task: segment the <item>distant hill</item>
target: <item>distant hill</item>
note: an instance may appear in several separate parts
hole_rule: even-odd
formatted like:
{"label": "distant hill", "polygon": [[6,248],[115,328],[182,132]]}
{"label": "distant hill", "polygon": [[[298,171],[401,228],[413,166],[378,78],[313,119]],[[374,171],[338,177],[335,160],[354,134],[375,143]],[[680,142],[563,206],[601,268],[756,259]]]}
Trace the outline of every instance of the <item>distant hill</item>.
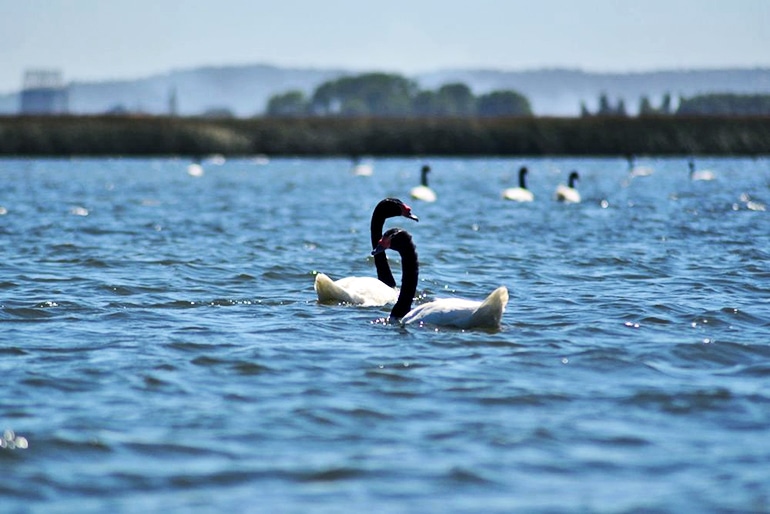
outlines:
{"label": "distant hill", "polygon": [[[597,107],[599,96],[604,92],[612,102],[623,99],[630,113],[635,113],[641,96],[646,95],[656,104],[664,94],[671,93],[674,99],[708,93],[731,93],[770,94],[770,68],[665,71],[634,73],[596,73],[564,69],[517,71],[459,69],[437,71],[410,76],[426,89],[433,89],[448,82],[464,82],[477,94],[503,89],[515,90],[527,96],[536,115],[571,116],[579,114],[581,101],[592,111]],[[270,96],[296,88],[310,94],[320,83],[346,75],[352,75],[360,72],[340,69],[286,68],[266,65],[247,65],[243,66],[205,67],[176,71],[134,80],[69,83],[69,110],[75,114],[95,114],[113,111],[126,111],[164,114],[169,112],[170,98],[174,94],[179,115],[199,115],[209,111],[229,110],[239,117],[247,117],[263,113]],[[19,93],[0,95],[0,114],[17,114],[19,105]]]}

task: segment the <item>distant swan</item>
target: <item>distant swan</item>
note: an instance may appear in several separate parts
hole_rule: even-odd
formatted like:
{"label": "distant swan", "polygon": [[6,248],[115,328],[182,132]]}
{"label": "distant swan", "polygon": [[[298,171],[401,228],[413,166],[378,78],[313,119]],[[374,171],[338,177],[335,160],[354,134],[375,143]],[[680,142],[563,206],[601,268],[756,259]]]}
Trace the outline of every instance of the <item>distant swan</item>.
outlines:
{"label": "distant swan", "polygon": [[689,175],[691,180],[696,181],[709,181],[713,180],[717,177],[714,172],[710,170],[695,170],[695,165],[692,159],[689,162]]}
{"label": "distant swan", "polygon": [[192,163],[188,164],[187,169],[187,173],[191,176],[196,177],[200,177],[204,175],[204,170],[199,159],[196,158]]}
{"label": "distant swan", "polygon": [[353,175],[358,176],[371,176],[374,170],[372,162],[365,161],[355,158],[353,164],[352,171]]}
{"label": "distant swan", "polygon": [[580,178],[577,171],[572,171],[569,176],[567,187],[561,183],[557,188],[555,194],[556,200],[567,203],[577,203],[581,202],[581,195],[575,188],[575,181]]}
{"label": "distant swan", "polygon": [[629,174],[631,178],[648,176],[653,174],[653,168],[646,166],[639,166],[635,164],[635,158],[632,156],[628,156],[628,162]]}
{"label": "distant swan", "polygon": [[421,169],[421,185],[415,187],[411,189],[410,194],[412,198],[428,202],[435,202],[437,197],[434,191],[428,186],[427,175],[430,171],[430,167],[428,165],[424,165]]}
{"label": "distant swan", "polygon": [[412,304],[418,282],[419,264],[415,246],[409,233],[401,228],[392,228],[385,233],[372,253],[376,255],[390,249],[400,252],[402,263],[402,283],[398,299],[390,314],[390,320],[400,319],[402,324],[427,324],[439,326],[449,326],[462,329],[475,328],[499,328],[509,297],[507,288],[502,286],[493,291],[483,302],[452,298],[438,299],[418,306],[412,309]]}
{"label": "distant swan", "polygon": [[[395,288],[396,283],[385,255],[376,255],[374,258],[377,271],[377,278],[371,277],[347,277],[333,282],[326,274],[318,273],[315,278],[314,286],[319,302],[324,303],[334,302],[368,306],[374,306],[385,305],[396,301],[398,292]],[[394,198],[386,198],[378,203],[373,212],[370,225],[370,236],[372,248],[376,247],[382,234],[385,219],[397,216],[403,216],[413,220],[418,221],[417,217],[411,213],[411,208],[398,199]]]}
{"label": "distant swan", "polygon": [[526,182],[525,178],[529,170],[524,166],[522,166],[519,171],[519,187],[508,188],[503,191],[503,198],[514,201],[521,202],[532,202],[534,199],[534,195],[526,186]]}

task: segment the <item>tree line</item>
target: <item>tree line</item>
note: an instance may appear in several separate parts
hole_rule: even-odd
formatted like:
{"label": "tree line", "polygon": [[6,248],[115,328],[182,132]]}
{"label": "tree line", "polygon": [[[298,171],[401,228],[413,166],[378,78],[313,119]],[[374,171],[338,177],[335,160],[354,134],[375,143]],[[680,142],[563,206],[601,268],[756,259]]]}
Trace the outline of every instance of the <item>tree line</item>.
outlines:
{"label": "tree line", "polygon": [[[678,106],[674,109],[671,93],[663,96],[659,105],[654,107],[648,96],[641,96],[637,115],[641,117],[650,116],[770,116],[770,95],[714,94],[697,95],[690,98],[680,98]],[[593,113],[586,107],[585,103],[581,103],[581,117],[600,116],[617,116],[624,117],[628,116],[624,100],[620,98],[614,105],[605,93],[599,96],[598,108]]]}
{"label": "tree line", "polygon": [[299,90],[294,90],[272,96],[268,101],[266,115],[272,117],[332,116],[339,117],[463,117],[532,116],[530,101],[517,91],[502,90],[476,96],[467,85],[460,83],[444,84],[436,90],[421,90],[415,81],[396,74],[378,73],[368,73],[355,76],[349,76],[325,82],[317,87],[310,96]]}

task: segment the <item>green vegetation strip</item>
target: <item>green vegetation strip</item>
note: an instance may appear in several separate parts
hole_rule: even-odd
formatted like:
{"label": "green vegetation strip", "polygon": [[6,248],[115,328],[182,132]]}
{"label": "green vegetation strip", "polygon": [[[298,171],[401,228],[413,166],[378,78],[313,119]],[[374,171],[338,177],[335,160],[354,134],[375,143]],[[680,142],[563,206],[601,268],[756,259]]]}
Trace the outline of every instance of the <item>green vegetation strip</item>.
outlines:
{"label": "green vegetation strip", "polygon": [[0,156],[149,156],[172,155],[201,156],[216,153],[225,155],[316,156],[404,156],[427,155],[467,156],[482,155],[687,155],[770,155],[770,117],[735,117],[675,116],[554,118],[514,117],[483,118],[473,117],[391,118],[331,117],[224,119],[101,116],[25,117],[0,117]]}

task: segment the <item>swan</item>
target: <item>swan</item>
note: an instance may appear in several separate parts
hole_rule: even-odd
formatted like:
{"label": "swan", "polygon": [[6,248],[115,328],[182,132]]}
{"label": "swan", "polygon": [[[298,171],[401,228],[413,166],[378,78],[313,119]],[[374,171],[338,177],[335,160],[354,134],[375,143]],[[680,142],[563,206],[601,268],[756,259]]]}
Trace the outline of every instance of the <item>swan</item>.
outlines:
{"label": "swan", "polygon": [[695,170],[695,165],[692,159],[689,162],[689,175],[691,180],[696,181],[709,181],[713,180],[717,177],[714,172],[710,170]]}
{"label": "swan", "polygon": [[427,324],[441,326],[449,326],[463,329],[474,328],[499,328],[502,316],[509,298],[508,291],[505,286],[498,287],[482,301],[451,298],[438,299],[418,306],[412,309],[412,304],[418,282],[419,264],[415,246],[409,233],[401,228],[392,228],[383,235],[376,248],[372,252],[373,256],[385,252],[386,248],[399,252],[402,262],[402,283],[398,298],[390,314],[390,320],[400,319],[402,324]]}
{"label": "swan", "polygon": [[435,202],[437,197],[434,191],[428,186],[427,175],[430,171],[430,167],[428,165],[424,165],[421,169],[421,185],[413,187],[409,193],[412,198],[428,202]]}
{"label": "swan", "polygon": [[654,170],[650,167],[644,166],[637,166],[635,163],[635,159],[633,156],[629,156],[628,159],[629,174],[631,178],[648,176],[652,175]]}
{"label": "swan", "polygon": [[353,164],[352,170],[352,174],[356,176],[371,176],[374,170],[373,165],[371,162],[362,161],[355,157]]}
{"label": "swan", "polygon": [[577,171],[572,171],[569,176],[567,187],[561,183],[557,188],[555,194],[556,200],[567,203],[577,203],[581,202],[581,195],[575,188],[575,181],[580,178]]}
{"label": "swan", "polygon": [[195,177],[199,177],[204,175],[204,170],[199,159],[196,158],[192,163],[188,164],[187,169],[187,173],[191,176]]}
{"label": "swan", "polygon": [[529,170],[524,166],[522,166],[519,171],[519,187],[508,188],[503,191],[503,198],[514,201],[521,202],[531,202],[535,199],[533,193],[526,187],[525,178]]}
{"label": "swan", "polygon": [[[333,281],[327,274],[319,273],[315,276],[314,286],[319,302],[324,303],[332,302],[368,306],[380,306],[395,302],[397,298],[396,282],[390,269],[387,259],[384,255],[376,255],[374,259],[378,278],[353,276]],[[386,198],[379,202],[372,213],[370,228],[370,232],[372,248],[376,247],[382,234],[385,219],[397,216],[403,216],[418,222],[418,217],[411,213],[411,208],[400,200],[395,198]]]}

